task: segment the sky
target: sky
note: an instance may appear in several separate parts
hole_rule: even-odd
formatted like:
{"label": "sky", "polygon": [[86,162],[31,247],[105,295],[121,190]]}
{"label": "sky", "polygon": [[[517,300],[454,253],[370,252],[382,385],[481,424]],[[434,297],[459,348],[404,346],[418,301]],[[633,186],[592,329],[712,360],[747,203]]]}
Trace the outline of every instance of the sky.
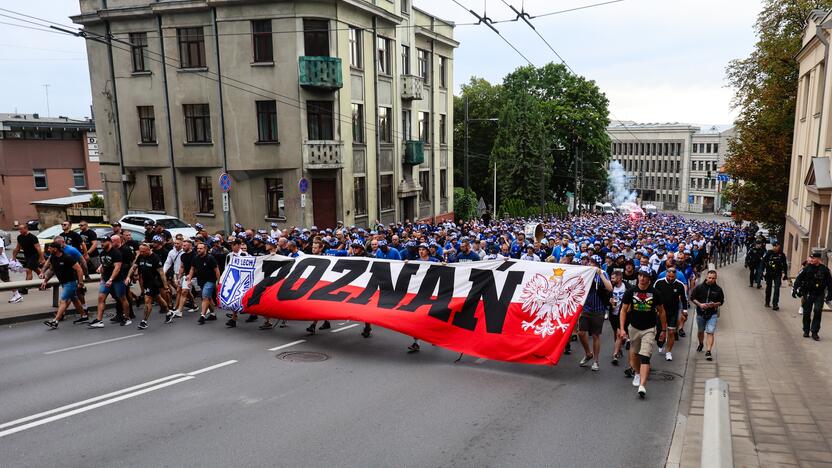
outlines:
{"label": "sky", "polygon": [[[624,0],[615,3],[532,19],[541,34],[576,73],[596,82],[609,99],[612,119],[642,122],[682,122],[696,124],[730,124],[737,115],[731,108],[733,90],[726,86],[725,69],[731,60],[746,57],[752,50],[755,40],[753,26],[762,0]],[[84,40],[65,35],[20,28],[1,23],[25,24],[0,16],[0,112],[19,112],[47,114],[47,89],[50,116],[86,117],[90,115],[91,98]],[[497,84],[506,74],[528,63],[486,26],[465,25],[476,21],[470,13],[450,0],[413,0],[417,7],[458,24],[454,36],[461,44],[454,54],[455,89],[475,75]],[[537,66],[559,60],[538,36],[521,21],[494,25],[501,34]],[[29,0],[25,2],[4,2],[1,7],[70,26],[69,16],[80,13],[78,0]],[[604,2],[608,0],[505,0],[533,16]],[[463,5],[496,21],[510,19],[515,16],[501,0],[457,0]],[[0,10],[0,15],[11,14]]]}

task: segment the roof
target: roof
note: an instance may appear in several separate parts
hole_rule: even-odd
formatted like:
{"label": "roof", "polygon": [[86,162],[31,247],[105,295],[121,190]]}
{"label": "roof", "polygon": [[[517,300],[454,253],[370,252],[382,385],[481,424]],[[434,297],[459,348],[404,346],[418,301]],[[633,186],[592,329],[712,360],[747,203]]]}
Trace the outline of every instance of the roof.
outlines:
{"label": "roof", "polygon": [[76,119],[63,116],[55,117],[44,117],[36,113],[32,114],[18,113],[0,113],[0,129],[7,130],[13,128],[72,128],[94,130],[95,126],[94,121],[90,119]]}
{"label": "roof", "polygon": [[830,159],[827,157],[817,157],[812,159],[811,165],[805,181],[805,185],[813,185],[818,189],[827,189],[832,188],[832,173],[830,173]]}
{"label": "roof", "polygon": [[83,194],[64,197],[30,202],[34,205],[45,206],[68,206],[78,204],[89,203],[92,197],[93,193],[87,193]]}

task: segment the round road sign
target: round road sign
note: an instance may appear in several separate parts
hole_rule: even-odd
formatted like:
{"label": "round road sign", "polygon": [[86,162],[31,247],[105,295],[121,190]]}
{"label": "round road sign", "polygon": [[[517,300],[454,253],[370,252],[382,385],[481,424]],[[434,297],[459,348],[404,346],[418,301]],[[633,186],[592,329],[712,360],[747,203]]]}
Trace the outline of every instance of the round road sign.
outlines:
{"label": "round road sign", "polygon": [[303,194],[307,193],[309,186],[309,180],[304,177],[302,177],[299,181],[298,185],[300,193]]}
{"label": "round road sign", "polygon": [[222,173],[219,178],[219,183],[221,190],[225,193],[229,192],[231,188],[232,184],[231,177],[226,173]]}

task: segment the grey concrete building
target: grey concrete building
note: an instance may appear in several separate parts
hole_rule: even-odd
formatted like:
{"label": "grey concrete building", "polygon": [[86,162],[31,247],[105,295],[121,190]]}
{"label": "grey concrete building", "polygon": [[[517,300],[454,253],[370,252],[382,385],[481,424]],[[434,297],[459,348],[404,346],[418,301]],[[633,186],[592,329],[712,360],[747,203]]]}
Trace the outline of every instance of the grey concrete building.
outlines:
{"label": "grey concrete building", "polygon": [[626,121],[615,121],[606,130],[612,141],[612,159],[621,163],[632,183],[632,189],[637,191],[641,202],[655,205],[660,209],[690,212],[715,212],[723,206],[720,193],[725,184],[717,179],[727,154],[728,140],[734,135],[731,127],[701,127],[679,123],[651,123],[643,124]]}
{"label": "grey concrete building", "polygon": [[[94,114],[100,116],[97,129],[107,205],[111,218],[132,210],[167,213],[217,229],[225,227],[224,216],[249,226],[261,226],[273,221],[285,226],[334,226],[337,220],[356,225],[452,216],[453,51],[459,45],[453,38],[454,25],[413,7],[409,0],[300,0],[292,1],[232,0],[81,0],[81,13],[72,20],[86,28]],[[230,174],[232,186],[226,203],[218,180],[223,172]],[[301,194],[300,179],[308,181],[307,195]]]}

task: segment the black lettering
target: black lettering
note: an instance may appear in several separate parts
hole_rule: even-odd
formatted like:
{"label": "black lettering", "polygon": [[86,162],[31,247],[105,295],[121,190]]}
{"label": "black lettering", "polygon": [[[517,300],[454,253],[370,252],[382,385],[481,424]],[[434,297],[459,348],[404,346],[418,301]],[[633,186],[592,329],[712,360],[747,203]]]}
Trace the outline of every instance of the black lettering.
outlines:
{"label": "black lettering", "polygon": [[[278,291],[277,296],[278,300],[283,301],[297,300],[306,295],[315,285],[321,278],[329,265],[329,260],[322,258],[309,256],[298,262],[296,266],[281,285]],[[300,276],[311,266],[313,269],[309,276],[304,279]],[[301,284],[297,289],[293,289],[298,280],[303,280]]]}
{"label": "black lettering", "polygon": [[309,298],[311,300],[318,300],[336,302],[343,302],[351,293],[344,291],[333,293],[333,292],[343,287],[348,285],[366,271],[369,262],[365,260],[345,259],[336,261],[332,268],[332,272],[343,272],[346,270],[349,272],[330,284],[313,291]]}
{"label": "black lettering", "polygon": [[516,271],[508,272],[501,292],[498,299],[495,277],[490,270],[483,270],[473,269],[470,274],[471,288],[460,311],[454,314],[453,325],[470,330],[475,330],[478,319],[474,316],[481,297],[486,321],[486,328],[488,333],[501,333],[508,307],[516,289],[522,281],[524,273]]}
{"label": "black lettering", "polygon": [[251,295],[245,307],[249,307],[259,305],[263,295],[267,289],[273,286],[285,278],[289,273],[295,261],[270,261],[268,262],[263,262],[262,266],[265,277],[254,287]]}
{"label": "black lettering", "polygon": [[[431,305],[429,315],[440,320],[447,322],[450,317],[451,311],[449,305],[453,295],[454,279],[454,268],[441,265],[433,265],[428,268],[420,288],[416,295],[410,303],[398,307],[397,310],[403,310],[412,312],[425,305]],[[434,300],[433,292],[438,287],[438,294]]]}
{"label": "black lettering", "polygon": [[351,303],[364,305],[368,304],[376,292],[379,291],[378,307],[385,309],[393,309],[406,295],[411,279],[418,271],[420,265],[413,263],[408,263],[403,265],[394,289],[392,283],[391,264],[387,262],[375,262],[371,265],[370,270],[372,275],[364,291],[358,296],[347,301]]}

